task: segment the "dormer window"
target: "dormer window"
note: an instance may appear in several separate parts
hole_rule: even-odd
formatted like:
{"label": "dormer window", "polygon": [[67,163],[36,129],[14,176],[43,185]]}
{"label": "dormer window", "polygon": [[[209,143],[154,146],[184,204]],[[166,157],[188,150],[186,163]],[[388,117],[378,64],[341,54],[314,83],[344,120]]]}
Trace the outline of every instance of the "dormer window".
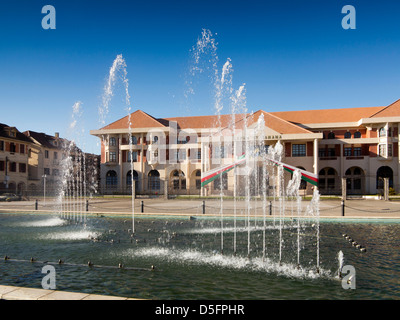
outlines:
{"label": "dormer window", "polygon": [[16,137],[16,130],[14,128],[10,128],[8,134],[10,137]]}

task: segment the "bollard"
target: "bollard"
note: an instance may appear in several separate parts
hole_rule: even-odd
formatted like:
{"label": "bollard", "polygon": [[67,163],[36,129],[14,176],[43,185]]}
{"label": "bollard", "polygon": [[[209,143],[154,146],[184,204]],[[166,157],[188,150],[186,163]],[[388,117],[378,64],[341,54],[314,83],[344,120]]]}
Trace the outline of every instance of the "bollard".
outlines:
{"label": "bollard", "polygon": [[38,210],[38,201],[36,198],[35,203],[35,210]]}
{"label": "bollard", "polygon": [[86,212],[90,211],[89,210],[89,200],[86,200]]}
{"label": "bollard", "polygon": [[205,214],[205,201],[203,201],[202,208],[202,213]]}
{"label": "bollard", "polygon": [[272,215],[272,201],[270,201],[269,208],[269,214]]}
{"label": "bollard", "polygon": [[342,216],[345,216],[345,204],[344,200],[341,201],[342,209]]}
{"label": "bollard", "polygon": [[141,213],[144,213],[144,201],[141,201]]}

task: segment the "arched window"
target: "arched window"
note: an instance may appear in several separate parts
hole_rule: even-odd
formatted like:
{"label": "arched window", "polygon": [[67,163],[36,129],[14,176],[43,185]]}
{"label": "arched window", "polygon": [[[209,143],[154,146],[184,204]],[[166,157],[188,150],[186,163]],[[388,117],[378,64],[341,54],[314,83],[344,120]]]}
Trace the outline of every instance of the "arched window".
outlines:
{"label": "arched window", "polygon": [[335,175],[335,169],[331,168],[330,167],[327,171],[327,175]]}
{"label": "arched window", "polygon": [[324,168],[319,171],[319,190],[325,194],[330,193],[334,193],[337,191],[336,188],[336,184],[337,174],[335,168],[331,168],[327,167],[329,168]]}
{"label": "arched window", "polygon": [[347,132],[344,134],[344,138],[346,139],[350,139],[351,137],[351,132]]}
{"label": "arched window", "polygon": [[186,181],[185,174],[180,170],[174,170],[171,174],[171,178],[173,189],[177,190],[182,189],[186,189]]}
{"label": "arched window", "polygon": [[[128,186],[132,186],[132,176],[131,171],[128,171],[127,175],[126,176],[126,185]],[[135,189],[138,190],[138,174],[134,169],[133,172],[133,179],[135,182]]]}
{"label": "arched window", "polygon": [[328,137],[328,139],[335,139],[335,136],[334,132],[329,132]]}
{"label": "arched window", "polygon": [[365,183],[365,179],[363,170],[359,167],[352,167],[348,169],[347,169],[345,173],[347,194],[359,194],[363,192],[364,185]]}
{"label": "arched window", "polygon": [[116,186],[118,183],[117,177],[117,173],[113,170],[111,170],[106,173],[106,186]]}
{"label": "arched window", "polygon": [[354,133],[354,138],[361,138],[361,132],[358,131]]}
{"label": "arched window", "polygon": [[160,190],[160,175],[158,171],[156,170],[151,170],[148,175],[148,189],[152,191]]}
{"label": "arched window", "polygon": [[384,187],[384,178],[389,178],[389,187],[393,187],[393,170],[388,166],[382,166],[377,170],[376,179],[376,185],[377,189],[383,189]]}

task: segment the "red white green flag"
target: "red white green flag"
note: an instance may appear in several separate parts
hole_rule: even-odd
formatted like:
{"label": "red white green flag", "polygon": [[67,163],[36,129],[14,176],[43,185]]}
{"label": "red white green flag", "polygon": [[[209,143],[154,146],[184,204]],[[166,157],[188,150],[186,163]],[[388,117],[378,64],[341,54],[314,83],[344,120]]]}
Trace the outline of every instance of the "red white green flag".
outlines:
{"label": "red white green flag", "polygon": [[[227,173],[236,167],[246,162],[245,155],[244,153],[238,160],[231,164],[216,168],[206,172],[202,174],[201,181],[201,188],[218,178],[222,175]],[[318,175],[312,173],[295,167],[272,159],[266,159],[276,165],[280,165],[288,172],[292,173],[296,170],[300,170],[301,177],[304,181],[308,182],[315,186],[318,186]]]}
{"label": "red white green flag", "polygon": [[202,174],[201,181],[201,187],[205,187],[204,186],[220,177],[222,175],[227,173],[233,169],[246,161],[244,153],[241,157],[239,157],[237,161],[232,164],[227,165],[213,169]]}

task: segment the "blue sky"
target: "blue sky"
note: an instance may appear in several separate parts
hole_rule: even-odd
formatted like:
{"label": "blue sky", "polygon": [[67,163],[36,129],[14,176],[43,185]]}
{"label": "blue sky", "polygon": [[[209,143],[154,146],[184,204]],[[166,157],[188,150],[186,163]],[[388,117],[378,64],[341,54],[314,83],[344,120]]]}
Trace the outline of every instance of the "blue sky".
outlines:
{"label": "blue sky", "polygon": [[[233,89],[246,84],[248,111],[262,109],[269,111],[378,106],[387,105],[400,98],[400,5],[397,1],[341,0],[221,1],[198,0],[130,1],[115,0],[81,1],[40,0],[12,1],[0,0],[0,90],[1,122],[17,127],[20,131],[31,130],[53,134],[58,131],[64,137],[72,136],[68,127],[72,121],[72,107],[76,101],[82,101],[83,113],[79,121],[84,133],[80,139],[83,148],[88,152],[99,153],[98,140],[89,136],[89,130],[100,128],[98,110],[109,70],[117,54],[122,54],[127,64],[132,111],[140,109],[156,117],[165,117],[214,114],[212,86],[206,73],[193,79],[195,94],[189,101],[183,96],[188,87],[185,83],[191,64],[191,49],[205,27],[213,33],[218,44],[219,68],[230,57],[233,67]],[[108,123],[127,115],[122,89],[117,86],[107,119]],[[49,4],[56,8],[56,30],[45,30],[41,28],[42,7]],[[356,8],[356,30],[345,30],[341,27],[342,7],[349,4]],[[222,113],[230,112],[227,105]]]}

